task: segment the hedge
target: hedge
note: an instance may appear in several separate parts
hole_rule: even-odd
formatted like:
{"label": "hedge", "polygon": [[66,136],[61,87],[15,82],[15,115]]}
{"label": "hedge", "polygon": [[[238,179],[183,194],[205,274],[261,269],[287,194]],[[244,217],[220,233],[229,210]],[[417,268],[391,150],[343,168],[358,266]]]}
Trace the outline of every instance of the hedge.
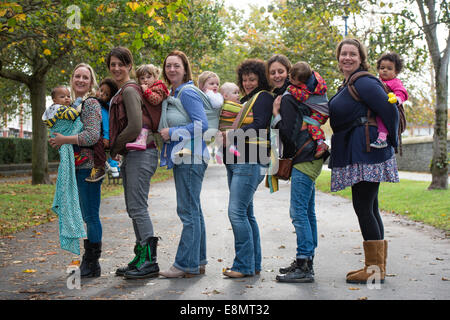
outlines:
{"label": "hedge", "polygon": [[[0,164],[8,164],[31,163],[32,161],[32,139],[12,138],[4,138],[0,137]],[[59,152],[48,145],[48,161],[50,162],[59,161]]]}

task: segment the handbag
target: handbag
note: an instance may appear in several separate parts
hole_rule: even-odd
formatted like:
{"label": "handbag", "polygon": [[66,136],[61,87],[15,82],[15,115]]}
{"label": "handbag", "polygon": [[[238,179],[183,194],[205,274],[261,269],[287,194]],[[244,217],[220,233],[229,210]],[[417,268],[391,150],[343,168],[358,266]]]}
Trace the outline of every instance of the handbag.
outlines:
{"label": "handbag", "polygon": [[310,137],[304,144],[296,153],[293,157],[289,158],[278,158],[278,169],[276,173],[273,176],[278,179],[283,180],[289,180],[291,176],[292,172],[293,164],[293,159],[296,158],[309,143],[313,141]]}

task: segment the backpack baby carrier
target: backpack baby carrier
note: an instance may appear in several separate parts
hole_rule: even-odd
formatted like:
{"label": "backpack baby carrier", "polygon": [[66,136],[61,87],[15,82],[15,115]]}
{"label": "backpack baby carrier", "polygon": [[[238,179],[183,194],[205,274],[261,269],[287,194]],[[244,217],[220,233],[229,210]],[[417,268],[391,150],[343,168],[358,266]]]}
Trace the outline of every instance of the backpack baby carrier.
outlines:
{"label": "backpack baby carrier", "polygon": [[[384,89],[387,94],[391,92],[385,84],[369,72],[365,71],[360,71],[353,74],[350,78],[347,83],[349,92],[355,101],[361,102],[362,100],[359,95],[354,85],[354,82],[361,77],[368,76],[374,78],[381,83]],[[396,103],[398,109],[399,115],[399,126],[398,130],[399,148],[394,151],[402,156],[402,146],[401,135],[406,129],[407,125],[406,118],[403,106],[404,105]],[[368,126],[377,126],[375,118],[371,113],[370,107],[368,108],[367,117],[367,121],[365,125],[366,142],[367,152],[370,152],[370,144],[369,131]]]}

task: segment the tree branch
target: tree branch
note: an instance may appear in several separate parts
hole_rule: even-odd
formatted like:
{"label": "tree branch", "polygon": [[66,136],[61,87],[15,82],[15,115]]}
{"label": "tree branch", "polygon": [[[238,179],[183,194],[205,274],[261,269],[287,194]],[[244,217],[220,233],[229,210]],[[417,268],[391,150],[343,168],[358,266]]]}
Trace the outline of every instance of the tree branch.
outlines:
{"label": "tree branch", "polygon": [[30,77],[24,73],[13,70],[6,70],[3,68],[2,67],[2,62],[0,59],[0,77],[20,82],[26,84],[28,87],[30,84]]}

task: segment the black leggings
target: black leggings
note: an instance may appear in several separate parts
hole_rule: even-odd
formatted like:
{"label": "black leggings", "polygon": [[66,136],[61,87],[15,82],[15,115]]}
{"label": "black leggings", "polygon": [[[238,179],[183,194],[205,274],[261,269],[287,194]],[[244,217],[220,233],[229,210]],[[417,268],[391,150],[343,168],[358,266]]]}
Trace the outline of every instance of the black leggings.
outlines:
{"label": "black leggings", "polygon": [[354,209],[358,218],[359,223],[362,235],[364,240],[380,240],[384,239],[384,229],[383,224],[378,207],[378,200],[379,182],[370,182],[362,181],[352,186],[352,200]]}

